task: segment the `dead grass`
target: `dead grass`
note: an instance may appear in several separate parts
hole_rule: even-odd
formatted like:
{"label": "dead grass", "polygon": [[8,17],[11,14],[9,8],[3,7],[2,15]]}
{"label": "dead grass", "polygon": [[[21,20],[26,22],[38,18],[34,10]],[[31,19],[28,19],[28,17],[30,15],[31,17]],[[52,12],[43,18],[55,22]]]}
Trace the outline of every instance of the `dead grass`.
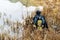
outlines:
{"label": "dead grass", "polygon": [[[44,6],[44,11],[42,13],[43,17],[44,15],[48,24],[49,30],[51,31],[44,31],[47,33],[43,35],[43,32],[41,32],[38,30],[34,30],[32,22],[33,15],[34,17],[34,14],[31,15],[32,17],[31,19],[29,16],[26,20],[26,24],[24,26],[23,24],[24,28],[23,37],[18,39],[19,40],[60,40],[60,33],[59,34],[57,30],[57,34],[55,31],[52,25],[58,26],[57,27],[57,29],[60,28],[60,0],[49,0],[51,1],[47,0],[43,1],[45,0],[38,1],[36,0],[30,0],[31,4],[28,5],[32,6],[30,5],[38,6],[40,5]],[[1,34],[0,35],[0,39],[3,40],[17,40],[17,37],[15,35],[12,39],[9,35]],[[17,26],[18,23],[15,23],[17,24],[13,24]],[[14,28],[17,29],[17,28],[18,27]],[[58,30],[60,31],[60,29]],[[19,23],[19,25],[20,25],[20,24]],[[13,27],[14,27],[14,26],[13,25]],[[44,36],[45,35],[47,36]]]}

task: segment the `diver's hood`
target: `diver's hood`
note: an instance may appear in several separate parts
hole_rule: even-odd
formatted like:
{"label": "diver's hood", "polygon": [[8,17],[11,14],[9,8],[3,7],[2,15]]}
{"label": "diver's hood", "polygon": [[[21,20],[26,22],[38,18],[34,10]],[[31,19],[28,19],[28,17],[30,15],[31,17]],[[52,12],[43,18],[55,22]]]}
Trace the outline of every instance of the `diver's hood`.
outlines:
{"label": "diver's hood", "polygon": [[37,10],[36,13],[38,15],[42,14],[41,13],[41,11]]}

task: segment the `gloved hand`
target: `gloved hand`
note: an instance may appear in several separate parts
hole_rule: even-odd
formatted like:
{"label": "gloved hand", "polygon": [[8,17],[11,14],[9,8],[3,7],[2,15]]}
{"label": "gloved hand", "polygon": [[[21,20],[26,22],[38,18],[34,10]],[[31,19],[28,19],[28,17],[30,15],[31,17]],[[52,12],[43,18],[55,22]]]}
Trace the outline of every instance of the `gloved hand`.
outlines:
{"label": "gloved hand", "polygon": [[32,26],[36,28],[36,25],[34,25]]}

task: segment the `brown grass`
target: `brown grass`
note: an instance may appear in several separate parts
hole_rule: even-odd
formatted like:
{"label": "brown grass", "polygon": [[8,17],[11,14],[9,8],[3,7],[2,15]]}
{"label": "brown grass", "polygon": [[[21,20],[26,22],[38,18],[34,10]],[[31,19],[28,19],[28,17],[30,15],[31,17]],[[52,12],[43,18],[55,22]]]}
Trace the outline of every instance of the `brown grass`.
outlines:
{"label": "brown grass", "polygon": [[[30,17],[26,18],[26,24],[22,26],[24,26],[24,32],[23,32],[23,37],[22,38],[18,38],[18,40],[60,40],[60,33],[58,33],[60,31],[60,0],[50,0],[50,1],[49,0],[46,0],[44,1],[45,0],[37,1],[37,0],[32,0],[30,1],[31,2],[31,5],[34,5],[34,6],[40,6],[41,5],[44,6],[44,9],[42,13],[43,16],[45,16],[47,23],[48,23],[49,31],[44,31],[44,34],[43,31],[41,32],[39,30],[36,30],[33,28],[32,19],[35,13],[34,14],[32,13],[31,17],[32,16],[31,18]],[[0,34],[0,40],[17,40],[17,37],[15,36],[13,38],[8,35],[5,35],[5,34]],[[13,28],[12,29],[14,29],[14,25],[16,25],[16,28],[15,27],[16,31],[17,31],[18,28],[17,28],[18,24],[21,25],[18,22],[16,24],[14,23]],[[55,32],[54,26],[57,26],[57,28]],[[52,25],[54,25],[52,26]],[[46,35],[44,36],[44,35]],[[30,5],[30,4],[29,5]]]}

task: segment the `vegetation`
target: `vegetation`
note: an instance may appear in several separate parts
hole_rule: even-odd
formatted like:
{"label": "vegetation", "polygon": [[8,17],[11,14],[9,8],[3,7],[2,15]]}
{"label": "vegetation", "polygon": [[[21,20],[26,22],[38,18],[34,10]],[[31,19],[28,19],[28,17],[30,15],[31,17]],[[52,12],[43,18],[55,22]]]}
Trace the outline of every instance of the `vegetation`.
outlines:
{"label": "vegetation", "polygon": [[[14,2],[19,1],[22,2],[25,6],[39,6],[42,5],[44,7],[44,10],[42,11],[42,15],[45,16],[46,20],[48,24],[48,27],[49,27],[49,31],[45,31],[45,33],[42,32],[42,33],[39,30],[34,30],[34,28],[33,29],[32,18],[33,18],[32,15],[31,18],[30,17],[28,17],[25,19],[26,24],[22,26],[24,27],[23,36],[22,38],[19,38],[19,40],[21,39],[21,40],[60,40],[60,0],[10,0]],[[0,35],[2,39],[3,40],[4,37],[8,38],[7,37],[14,40],[17,40],[17,37],[15,36],[13,38],[10,38],[10,36],[7,35],[6,36],[4,34]],[[15,25],[19,23],[17,23]],[[45,35],[44,37],[43,35]],[[32,13],[33,14],[33,13]],[[34,15],[33,16],[34,16]],[[14,27],[14,26],[13,27]],[[17,28],[16,28],[17,29]],[[7,39],[6,40],[7,40]]]}

